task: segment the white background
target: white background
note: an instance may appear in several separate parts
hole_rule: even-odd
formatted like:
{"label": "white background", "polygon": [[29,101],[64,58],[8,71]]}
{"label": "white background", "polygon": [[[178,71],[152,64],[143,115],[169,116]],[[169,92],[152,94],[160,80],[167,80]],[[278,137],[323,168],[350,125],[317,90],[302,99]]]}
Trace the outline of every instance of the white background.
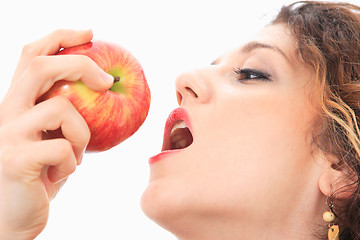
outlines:
{"label": "white background", "polygon": [[[208,65],[223,52],[239,45],[271,20],[283,4],[293,2],[284,0],[253,0],[249,1],[239,0],[203,1],[189,0],[175,1],[145,0],[57,1],[17,0],[13,1],[1,1],[0,6],[0,98],[4,97],[23,46],[59,28],[90,29],[94,30],[94,38],[118,43],[129,49],[142,64],[152,92],[152,101],[149,115],[145,123],[136,134],[118,146],[104,153],[86,154],[82,164],[70,178],[51,206],[50,217],[47,227],[36,240],[85,239],[89,240],[102,239],[175,239],[175,237],[152,222],[142,213],[139,202],[141,195],[147,184],[149,173],[148,158],[161,150],[164,123],[169,113],[177,106],[174,83],[177,75],[183,71]],[[359,0],[351,0],[355,3]]]}

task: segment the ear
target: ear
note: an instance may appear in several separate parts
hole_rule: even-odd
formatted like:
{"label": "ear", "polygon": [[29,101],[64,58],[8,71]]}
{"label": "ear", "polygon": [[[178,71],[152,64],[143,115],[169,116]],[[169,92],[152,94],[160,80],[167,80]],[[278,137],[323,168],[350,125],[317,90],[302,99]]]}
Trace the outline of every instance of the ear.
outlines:
{"label": "ear", "polygon": [[338,199],[347,199],[351,198],[355,191],[356,191],[358,178],[354,171],[350,167],[345,164],[340,162],[336,157],[332,156],[326,156],[326,162],[324,170],[319,179],[319,187],[321,192],[328,197],[332,196]]}

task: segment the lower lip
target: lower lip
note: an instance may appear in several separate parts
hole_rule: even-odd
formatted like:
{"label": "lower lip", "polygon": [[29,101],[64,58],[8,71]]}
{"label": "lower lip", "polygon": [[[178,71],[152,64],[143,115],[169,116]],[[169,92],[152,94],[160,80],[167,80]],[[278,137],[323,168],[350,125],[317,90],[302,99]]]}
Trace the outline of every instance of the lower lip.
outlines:
{"label": "lower lip", "polygon": [[164,151],[154,156],[149,159],[149,164],[152,164],[159,161],[164,158],[165,158],[173,154],[177,153],[181,151],[181,149],[177,149],[179,150],[170,150]]}
{"label": "lower lip", "polygon": [[[188,120],[189,118],[185,109],[181,108],[176,108],[178,109],[173,110],[169,116],[166,122],[164,134],[164,142],[165,140],[165,136],[171,135],[170,134],[171,129],[176,121],[181,120],[185,121],[188,127],[191,129],[191,126],[189,121]],[[171,150],[166,150],[154,156],[149,159],[149,163],[152,164],[161,160],[171,155],[179,152],[184,149],[175,149]],[[164,145],[163,148],[164,150]]]}

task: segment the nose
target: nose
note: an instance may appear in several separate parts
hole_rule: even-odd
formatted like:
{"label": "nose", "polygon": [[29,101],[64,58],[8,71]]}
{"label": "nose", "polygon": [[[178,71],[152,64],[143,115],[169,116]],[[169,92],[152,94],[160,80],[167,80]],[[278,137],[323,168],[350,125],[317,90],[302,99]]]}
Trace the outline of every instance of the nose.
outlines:
{"label": "nose", "polygon": [[206,103],[210,101],[212,94],[211,78],[211,74],[208,73],[209,69],[201,69],[203,70],[198,70],[182,74],[177,78],[175,83],[176,85],[177,96],[177,100],[179,105],[185,104],[185,102],[191,102]]}

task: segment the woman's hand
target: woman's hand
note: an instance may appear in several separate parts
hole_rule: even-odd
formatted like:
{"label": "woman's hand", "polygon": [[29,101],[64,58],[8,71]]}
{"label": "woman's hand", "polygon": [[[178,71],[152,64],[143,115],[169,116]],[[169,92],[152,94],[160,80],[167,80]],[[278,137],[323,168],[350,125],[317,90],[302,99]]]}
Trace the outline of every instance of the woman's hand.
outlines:
{"label": "woman's hand", "polygon": [[[105,90],[110,88],[113,82],[112,77],[104,72],[88,57],[76,55],[53,56],[61,49],[86,43],[92,40],[92,31],[59,30],[39,40],[24,47],[22,54],[9,89],[0,106],[0,239],[34,239],[44,228],[47,221],[49,209],[49,201],[53,199],[70,174],[74,172],[77,165],[81,163],[82,155],[90,137],[90,133],[86,123],[69,101],[64,97],[55,97],[49,100],[36,104],[36,100],[49,89],[57,80],[82,81],[89,87],[95,90]],[[55,137],[50,134],[59,131],[61,129],[61,137]]]}

